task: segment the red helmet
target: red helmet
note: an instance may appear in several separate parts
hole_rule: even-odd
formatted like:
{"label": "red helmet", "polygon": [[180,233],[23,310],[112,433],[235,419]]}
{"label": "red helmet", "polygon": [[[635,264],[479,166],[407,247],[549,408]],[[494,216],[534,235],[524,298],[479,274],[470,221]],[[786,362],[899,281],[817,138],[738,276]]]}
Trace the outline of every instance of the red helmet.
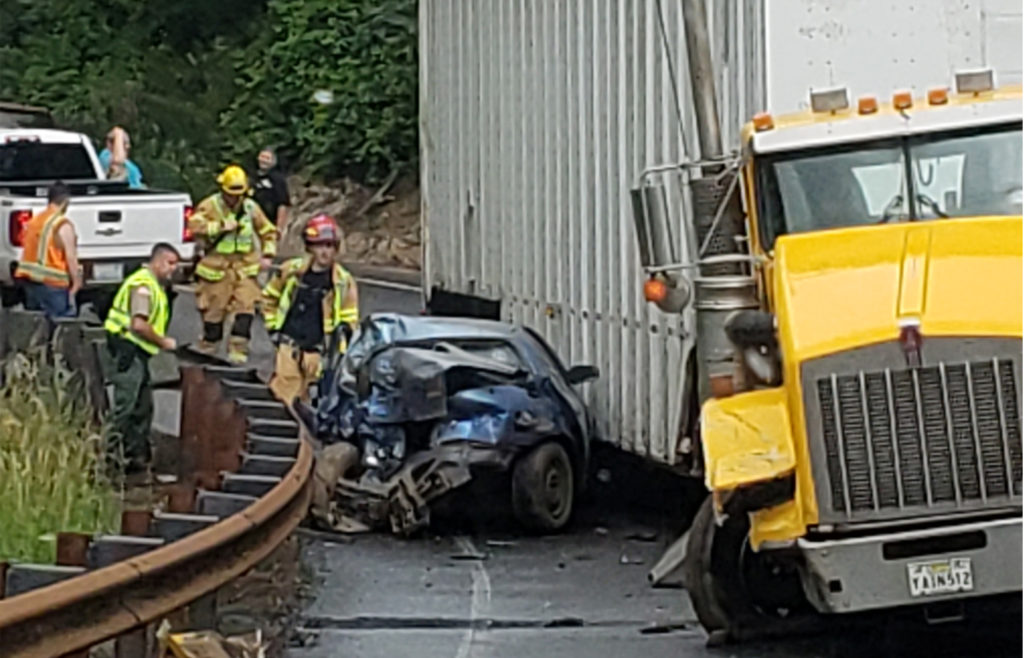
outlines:
{"label": "red helmet", "polygon": [[333,218],[325,214],[318,214],[309,220],[306,224],[303,235],[306,244],[323,244],[327,243],[336,244],[340,243],[340,232]]}

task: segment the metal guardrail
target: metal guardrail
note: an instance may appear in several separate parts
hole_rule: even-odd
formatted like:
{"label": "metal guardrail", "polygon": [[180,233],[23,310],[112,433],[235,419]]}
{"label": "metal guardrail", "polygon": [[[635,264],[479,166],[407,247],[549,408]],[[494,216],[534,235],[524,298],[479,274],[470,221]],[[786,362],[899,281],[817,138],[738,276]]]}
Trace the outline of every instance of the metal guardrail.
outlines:
{"label": "metal guardrail", "polygon": [[[217,589],[251,569],[282,543],[305,517],[309,504],[313,455],[310,441],[285,407],[276,401],[252,370],[221,365],[182,364],[182,413],[178,483],[169,496],[167,511],[124,513],[121,536],[91,538],[73,534],[58,535],[58,562],[69,554],[86,569],[72,572],[80,574],[0,600],[0,653],[9,658],[79,655],[98,644],[117,637],[120,655],[145,655],[127,647],[145,647],[147,626],[169,615],[181,620],[187,612],[189,626],[209,624],[210,601]],[[6,577],[0,572],[0,592],[19,566],[11,564]]]}

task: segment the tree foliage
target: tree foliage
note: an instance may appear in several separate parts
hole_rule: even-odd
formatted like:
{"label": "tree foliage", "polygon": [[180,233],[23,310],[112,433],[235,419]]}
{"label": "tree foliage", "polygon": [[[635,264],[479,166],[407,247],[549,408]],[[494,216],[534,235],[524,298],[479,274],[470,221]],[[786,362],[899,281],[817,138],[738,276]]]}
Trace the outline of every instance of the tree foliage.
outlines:
{"label": "tree foliage", "polygon": [[[214,170],[232,160],[250,164],[260,146],[277,145],[295,164],[326,177],[348,174],[371,179],[414,163],[416,151],[416,0],[177,0],[163,4],[140,0],[5,0],[0,3],[0,99],[48,106],[63,125],[88,133],[99,141],[112,124],[123,124],[133,136],[133,155],[151,186],[184,187],[198,194],[211,188]],[[336,102],[322,106],[312,100],[314,90],[332,91]]]}

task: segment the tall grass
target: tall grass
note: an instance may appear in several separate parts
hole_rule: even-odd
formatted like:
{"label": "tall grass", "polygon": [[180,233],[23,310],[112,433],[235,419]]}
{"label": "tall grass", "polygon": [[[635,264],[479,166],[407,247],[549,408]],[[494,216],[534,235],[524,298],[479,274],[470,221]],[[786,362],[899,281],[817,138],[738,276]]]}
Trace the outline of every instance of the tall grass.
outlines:
{"label": "tall grass", "polygon": [[16,354],[3,365],[3,384],[0,388],[0,560],[52,562],[55,557],[54,533],[59,531],[96,532],[114,530],[121,506],[103,470],[102,429],[92,420],[92,412],[73,373],[40,354]]}

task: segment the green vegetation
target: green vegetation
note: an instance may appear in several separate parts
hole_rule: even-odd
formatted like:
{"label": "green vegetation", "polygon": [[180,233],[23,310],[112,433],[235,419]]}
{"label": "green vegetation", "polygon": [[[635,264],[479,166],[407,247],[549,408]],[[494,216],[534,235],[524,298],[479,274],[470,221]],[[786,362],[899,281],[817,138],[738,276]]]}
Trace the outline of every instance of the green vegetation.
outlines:
{"label": "green vegetation", "polygon": [[[179,0],[162,4],[142,0],[6,0],[0,3],[0,99],[49,106],[63,125],[88,133],[99,142],[112,124],[123,124],[133,137],[133,155],[152,186],[188,188],[195,196],[211,190],[214,170],[233,160],[252,165],[257,150],[268,143],[278,147],[289,162],[325,179],[346,174],[372,182],[395,168],[414,169],[417,145],[416,1],[412,0]],[[335,103],[321,106],[312,99],[317,90],[331,90]]]}
{"label": "green vegetation", "polygon": [[50,364],[39,354],[13,356],[4,366],[4,385],[0,389],[0,558],[48,563],[55,559],[55,543],[40,540],[59,531],[96,532],[115,530],[121,509],[113,489],[103,474],[101,429],[94,424],[92,412],[69,370]]}

